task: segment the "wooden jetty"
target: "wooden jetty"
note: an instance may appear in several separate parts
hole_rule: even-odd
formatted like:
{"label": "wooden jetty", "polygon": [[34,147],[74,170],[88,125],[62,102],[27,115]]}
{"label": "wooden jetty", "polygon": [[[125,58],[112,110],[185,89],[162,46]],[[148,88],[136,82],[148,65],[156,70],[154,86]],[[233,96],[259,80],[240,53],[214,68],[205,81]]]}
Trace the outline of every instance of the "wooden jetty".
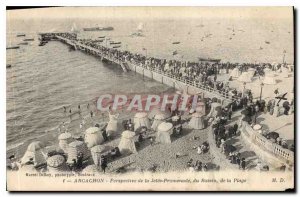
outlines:
{"label": "wooden jetty", "polygon": [[[84,42],[77,39],[77,33],[39,33],[39,41],[46,42],[54,40],[62,42],[70,46],[76,50],[80,50],[86,53],[99,57],[103,61],[114,64],[118,65],[122,68],[124,72],[128,72],[130,70],[152,79],[162,83],[180,90],[184,91],[189,94],[193,94],[204,95],[211,98],[214,97],[218,99],[221,103],[225,105],[232,102],[235,98],[226,92],[220,92],[215,89],[197,82],[176,77],[170,74],[163,72],[159,70],[147,68],[148,67],[126,60],[122,60],[109,55],[105,54],[99,49],[89,46]],[[100,46],[109,49],[109,48],[102,45]]]}

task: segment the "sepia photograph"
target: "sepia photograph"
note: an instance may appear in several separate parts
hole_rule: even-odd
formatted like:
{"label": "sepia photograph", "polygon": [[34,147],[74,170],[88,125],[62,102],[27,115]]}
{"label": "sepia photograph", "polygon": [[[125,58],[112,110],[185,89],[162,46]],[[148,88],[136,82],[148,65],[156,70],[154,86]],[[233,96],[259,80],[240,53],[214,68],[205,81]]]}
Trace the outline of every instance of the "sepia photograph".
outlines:
{"label": "sepia photograph", "polygon": [[294,7],[120,7],[71,7],[47,7],[15,9],[7,7],[6,14],[6,176],[8,191],[294,191],[295,187],[295,66],[295,52]]}

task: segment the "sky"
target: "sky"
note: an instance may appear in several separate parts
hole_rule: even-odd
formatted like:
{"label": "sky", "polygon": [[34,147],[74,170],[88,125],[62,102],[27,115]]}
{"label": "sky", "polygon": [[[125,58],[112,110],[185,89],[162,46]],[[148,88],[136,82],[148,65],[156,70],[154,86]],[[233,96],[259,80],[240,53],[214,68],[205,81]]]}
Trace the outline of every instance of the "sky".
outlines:
{"label": "sky", "polygon": [[31,18],[138,18],[208,18],[256,18],[283,19],[289,19],[293,18],[293,7],[56,7],[54,8],[38,8],[32,9],[10,10],[7,11],[7,17],[10,18],[22,19]]}

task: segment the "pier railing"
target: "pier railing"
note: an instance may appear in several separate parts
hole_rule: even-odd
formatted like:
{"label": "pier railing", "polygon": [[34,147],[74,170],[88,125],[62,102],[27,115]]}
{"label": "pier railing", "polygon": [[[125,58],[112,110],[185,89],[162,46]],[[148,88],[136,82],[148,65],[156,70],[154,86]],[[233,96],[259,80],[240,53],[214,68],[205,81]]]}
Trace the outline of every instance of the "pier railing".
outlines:
{"label": "pier railing", "polygon": [[[200,89],[201,90],[205,91],[227,100],[232,101],[236,99],[241,98],[239,96],[230,94],[229,91],[218,90],[195,80],[186,79],[182,77],[179,77],[168,72],[165,72],[160,69],[147,66],[134,61],[127,60],[123,60],[118,58],[113,55],[108,55],[102,52],[101,50],[85,44],[77,40],[72,40],[59,35],[55,35],[57,39],[63,41],[63,42],[72,46],[76,49],[79,49],[88,52],[92,53],[94,55],[101,57],[102,60],[105,59],[116,64],[121,65],[124,70],[124,64],[129,63],[133,64],[134,66],[138,66],[150,71],[153,72],[163,75],[186,84],[186,85],[195,87]],[[152,66],[154,65],[149,65]]]}

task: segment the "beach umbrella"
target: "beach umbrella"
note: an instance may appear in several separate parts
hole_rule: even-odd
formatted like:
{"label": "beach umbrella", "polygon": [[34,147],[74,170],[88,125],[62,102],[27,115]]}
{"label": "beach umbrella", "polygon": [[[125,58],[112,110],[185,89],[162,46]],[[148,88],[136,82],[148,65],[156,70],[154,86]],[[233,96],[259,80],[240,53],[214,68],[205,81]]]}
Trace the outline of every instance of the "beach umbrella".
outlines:
{"label": "beach umbrella", "polygon": [[51,172],[62,172],[69,171],[69,169],[65,161],[65,158],[63,156],[59,155],[55,155],[50,157],[47,159],[47,167],[50,173]]}
{"label": "beach umbrella", "polygon": [[87,129],[85,133],[85,138],[84,140],[87,145],[88,148],[90,148],[94,146],[102,144],[104,141],[104,139],[101,132],[100,133],[100,129],[97,127],[91,127]]}

